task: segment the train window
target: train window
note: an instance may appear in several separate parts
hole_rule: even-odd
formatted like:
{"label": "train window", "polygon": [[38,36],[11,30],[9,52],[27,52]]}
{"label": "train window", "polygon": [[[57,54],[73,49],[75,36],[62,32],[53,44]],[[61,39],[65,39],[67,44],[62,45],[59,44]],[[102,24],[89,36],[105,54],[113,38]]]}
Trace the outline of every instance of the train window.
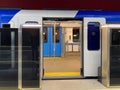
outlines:
{"label": "train window", "polygon": [[99,26],[100,28],[100,23],[98,22],[89,22],[88,25],[88,45],[87,43],[88,47],[88,50],[99,50],[100,48],[100,31]]}
{"label": "train window", "polygon": [[54,42],[58,43],[60,40],[60,33],[59,29],[61,28],[57,27],[56,26],[55,32],[55,34],[53,29],[53,41]]}
{"label": "train window", "polygon": [[73,42],[79,42],[79,34],[80,36],[79,28],[73,28]]}
{"label": "train window", "polygon": [[43,30],[43,42],[46,43],[47,43],[47,27],[44,27]]}

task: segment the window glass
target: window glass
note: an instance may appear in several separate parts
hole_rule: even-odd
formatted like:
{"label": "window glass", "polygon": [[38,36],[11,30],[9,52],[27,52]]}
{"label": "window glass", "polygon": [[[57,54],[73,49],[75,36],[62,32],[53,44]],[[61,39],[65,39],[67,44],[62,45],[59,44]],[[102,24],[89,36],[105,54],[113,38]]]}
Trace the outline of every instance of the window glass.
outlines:
{"label": "window glass", "polygon": [[112,31],[112,43],[111,41],[112,45],[120,45],[120,29],[114,29],[110,30]]}
{"label": "window glass", "polygon": [[[53,30],[53,42],[56,42],[57,43],[60,42],[60,27],[56,27],[55,31]],[[55,41],[54,38],[55,38]],[[54,33],[55,32],[55,33]]]}
{"label": "window glass", "polygon": [[43,30],[43,42],[46,43],[47,43],[47,35],[48,37],[47,33],[48,35],[47,31],[47,27],[44,27]]}
{"label": "window glass", "polygon": [[38,88],[39,86],[39,69],[40,71],[39,63],[39,59],[40,55],[39,46],[40,44],[39,43],[40,39],[39,34],[39,28],[22,28],[22,84],[23,88]]}
{"label": "window glass", "polygon": [[88,25],[88,45],[87,43],[88,47],[88,50],[99,50],[100,48],[100,31],[99,26],[100,28],[100,23],[98,22],[89,22]]}
{"label": "window glass", "polygon": [[79,33],[79,28],[73,28],[73,42],[79,42],[80,32]]}

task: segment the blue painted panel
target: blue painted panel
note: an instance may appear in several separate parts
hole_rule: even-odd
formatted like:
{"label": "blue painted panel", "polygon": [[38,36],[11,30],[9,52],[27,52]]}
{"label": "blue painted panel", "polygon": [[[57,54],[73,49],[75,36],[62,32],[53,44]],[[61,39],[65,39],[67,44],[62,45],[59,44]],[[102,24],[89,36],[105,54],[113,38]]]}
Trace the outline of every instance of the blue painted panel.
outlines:
{"label": "blue painted panel", "polygon": [[75,17],[76,18],[80,18],[89,17],[93,17],[91,18],[96,17],[104,17],[105,18],[107,23],[112,23],[110,22],[115,23],[120,22],[120,11],[109,11],[95,10],[79,10]]}
{"label": "blue painted panel", "polygon": [[47,27],[47,42],[44,42],[43,45],[43,56],[45,57],[49,57],[51,54],[51,40],[52,36],[51,35],[52,27]]}
{"label": "blue painted panel", "polygon": [[0,9],[0,27],[1,29],[1,24],[3,23],[7,23],[21,10],[19,9]]}
{"label": "blue painted panel", "polygon": [[88,50],[99,50],[100,48],[100,29],[99,28],[100,24],[97,22],[89,22],[88,25],[88,45],[87,43],[88,47]]}
{"label": "blue painted panel", "polygon": [[43,56],[45,57],[49,57],[50,56],[50,52],[49,45],[48,43],[44,43],[43,46]]}
{"label": "blue painted panel", "polygon": [[[62,48],[62,27],[59,27],[59,33],[58,31],[59,35],[59,42],[57,42],[54,44],[52,40],[52,48],[51,46],[52,49],[51,56],[57,56],[57,57],[61,56]],[[55,46],[55,47],[54,48],[54,46]]]}

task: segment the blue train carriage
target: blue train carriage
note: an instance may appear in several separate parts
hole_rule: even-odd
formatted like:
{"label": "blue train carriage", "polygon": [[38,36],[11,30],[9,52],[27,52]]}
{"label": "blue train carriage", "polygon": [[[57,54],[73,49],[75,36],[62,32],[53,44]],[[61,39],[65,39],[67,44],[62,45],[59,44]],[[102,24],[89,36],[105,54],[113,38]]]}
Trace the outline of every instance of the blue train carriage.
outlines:
{"label": "blue train carriage", "polygon": [[[29,75],[31,71],[27,74],[23,71],[22,70],[26,69],[32,70],[29,65],[27,69],[26,67],[24,66],[28,64],[27,63],[21,63],[25,59],[23,58],[28,59],[27,58],[32,60],[33,57],[29,57],[31,56],[35,54],[34,59],[39,60],[40,57],[39,65],[34,64],[37,69],[34,70],[34,74],[30,74],[34,76],[36,85],[33,85],[34,88],[40,88],[40,79],[45,76],[43,75],[42,77],[43,70],[43,57],[63,57],[66,53],[68,51],[74,51],[80,50],[80,63],[82,64],[80,68],[81,68],[82,78],[89,77],[94,77],[98,76],[98,67],[101,66],[101,37],[100,26],[105,24],[108,23],[119,23],[120,21],[120,12],[104,11],[98,11],[92,10],[94,11],[84,10],[29,10],[9,9],[0,9],[0,21],[1,33],[3,30],[1,29],[9,29],[11,32],[14,31],[13,28],[18,30],[19,31],[18,36],[18,43],[20,46],[24,46],[26,50],[31,51],[26,54],[25,55],[20,51],[22,50],[23,52],[23,48],[21,47],[18,48],[18,56],[13,55],[12,52],[10,57],[14,57],[12,58],[14,59],[11,58],[10,69],[11,67],[15,68],[14,56],[15,57],[19,57],[17,58],[18,62],[18,66],[16,74],[14,75],[18,75],[18,77],[16,76],[16,83],[12,84],[15,86],[20,88],[18,89],[25,88],[31,88],[32,83],[26,84],[27,80],[31,80],[32,76],[28,77],[30,79],[23,78],[20,76]],[[41,38],[34,37],[34,35],[33,35],[34,39],[36,38],[36,45],[31,44],[31,42],[29,42],[29,38],[31,41],[31,37],[33,30],[37,32],[32,34],[35,34],[39,33],[39,35],[36,35],[40,37]],[[39,51],[35,49],[34,54],[32,54],[31,50],[28,46],[32,45],[35,46],[34,48],[37,48],[38,44],[37,44],[38,42],[40,46]],[[77,40],[79,47],[74,47],[79,49],[70,48],[69,50],[69,45],[75,45],[77,44],[72,42],[76,42],[76,39]],[[12,36],[17,36],[17,34],[13,35],[14,34],[10,34],[11,42],[12,44],[12,41],[16,42],[16,41],[12,40]],[[78,34],[79,39],[75,37],[77,36],[76,31],[75,33],[73,29],[78,30],[79,36]],[[63,29],[71,28],[72,25],[71,33],[69,33],[66,29],[66,31]],[[38,68],[40,68],[40,72],[38,72]],[[24,40],[27,37],[28,41]],[[28,63],[29,64],[31,65],[34,63]],[[4,69],[0,66],[1,67],[1,71]],[[38,77],[38,75],[39,74],[42,76]],[[1,75],[0,80],[3,78]],[[74,27],[75,23],[77,23],[76,26],[75,25]],[[11,47],[11,49],[13,49],[14,50],[15,49]],[[66,25],[67,22],[67,27]],[[69,34],[68,36],[66,35]],[[66,39],[64,38],[67,37]],[[67,47],[65,46],[68,45]],[[19,78],[19,83],[18,81]]]}

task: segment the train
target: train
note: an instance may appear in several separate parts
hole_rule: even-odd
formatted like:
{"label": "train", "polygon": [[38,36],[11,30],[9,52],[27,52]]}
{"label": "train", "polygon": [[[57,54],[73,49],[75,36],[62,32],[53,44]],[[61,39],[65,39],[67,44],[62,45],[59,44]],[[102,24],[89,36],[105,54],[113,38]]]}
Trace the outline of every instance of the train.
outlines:
{"label": "train", "polygon": [[[0,58],[4,58],[4,60],[7,60],[7,57],[12,58],[8,62],[11,64],[3,64],[3,59],[0,59],[2,64],[1,65],[0,72],[6,68],[15,68],[15,70],[17,70],[14,74],[19,76],[15,76],[15,77],[20,79],[18,86],[21,90],[22,87],[26,88],[27,87],[39,87],[39,83],[37,82],[41,81],[38,76],[43,77],[44,70],[43,69],[43,57],[48,58],[64,57],[67,52],[80,52],[80,63],[82,64],[80,68],[81,73],[84,78],[89,77],[94,77],[98,76],[98,69],[101,65],[101,26],[107,24],[116,24],[120,23],[120,11],[115,11],[93,10],[37,10],[17,9],[1,8],[0,11],[0,42],[1,48],[0,46],[1,51]],[[31,78],[35,78],[34,85],[32,82],[26,84],[27,80],[31,80]],[[11,50],[11,53],[7,54],[7,50]],[[14,83],[13,86],[17,85],[17,83]],[[11,75],[13,79],[14,76],[15,75]],[[29,60],[35,60],[34,62]],[[0,77],[4,77],[1,74]],[[10,75],[11,73],[6,72]],[[8,47],[4,48],[6,47],[4,46],[10,46]],[[30,70],[34,70],[33,72]],[[4,51],[4,53],[1,52]],[[32,48],[29,47],[31,46]],[[35,69],[33,68],[36,67]],[[29,71],[31,72],[26,72]],[[11,80],[9,77],[8,78]]]}

